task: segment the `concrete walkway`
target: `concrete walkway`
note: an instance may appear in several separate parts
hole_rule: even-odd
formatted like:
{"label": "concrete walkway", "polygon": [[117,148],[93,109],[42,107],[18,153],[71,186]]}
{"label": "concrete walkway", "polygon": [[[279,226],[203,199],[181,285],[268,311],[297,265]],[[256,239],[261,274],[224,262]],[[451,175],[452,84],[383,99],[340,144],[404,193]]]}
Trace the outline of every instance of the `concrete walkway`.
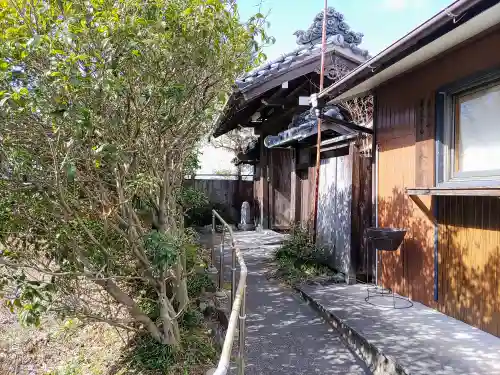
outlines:
{"label": "concrete walkway", "polygon": [[[496,337],[416,302],[410,303],[403,298],[396,299],[396,308],[393,308],[393,301],[391,297],[378,297],[366,302],[367,286],[358,284],[354,285],[304,285],[299,288],[311,301],[312,305],[327,313],[333,322],[358,348],[362,348],[362,353],[371,364],[371,368],[376,368],[378,373],[389,373],[419,375],[500,375],[500,338]],[[398,368],[391,371],[391,364]]]}
{"label": "concrete walkway", "polygon": [[263,233],[249,232],[236,232],[236,241],[243,254],[249,271],[247,293],[247,360],[246,375],[272,374],[276,375],[323,374],[371,374],[363,362],[349,349],[345,346],[338,333],[320,319],[315,311],[290,289],[266,278],[265,272],[274,251],[284,237],[270,230]]}

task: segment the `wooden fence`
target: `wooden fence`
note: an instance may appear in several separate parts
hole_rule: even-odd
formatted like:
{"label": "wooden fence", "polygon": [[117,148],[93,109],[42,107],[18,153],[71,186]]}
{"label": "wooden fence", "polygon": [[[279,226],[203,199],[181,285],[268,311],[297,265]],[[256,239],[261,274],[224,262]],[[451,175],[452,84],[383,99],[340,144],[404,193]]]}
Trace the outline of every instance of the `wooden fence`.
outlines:
{"label": "wooden fence", "polygon": [[[221,206],[226,214],[230,216],[230,220],[234,223],[239,223],[241,206],[244,201],[253,202],[253,181],[238,179],[232,179],[237,176],[223,176],[229,178],[220,178],[220,176],[215,176],[212,178],[206,178],[200,179],[199,177],[185,180],[186,186],[192,186],[201,191],[205,192],[211,204]],[[206,177],[210,176],[202,176]]]}

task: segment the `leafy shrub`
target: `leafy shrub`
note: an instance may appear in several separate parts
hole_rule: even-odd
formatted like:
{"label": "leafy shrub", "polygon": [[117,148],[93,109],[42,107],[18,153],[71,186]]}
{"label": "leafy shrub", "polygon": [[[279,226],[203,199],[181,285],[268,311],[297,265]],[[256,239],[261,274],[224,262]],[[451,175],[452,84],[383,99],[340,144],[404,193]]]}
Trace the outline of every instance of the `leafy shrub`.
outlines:
{"label": "leafy shrub", "polygon": [[183,315],[181,323],[181,326],[185,328],[192,328],[200,326],[203,322],[204,318],[203,314],[198,310],[196,309],[188,309]]}
{"label": "leafy shrub", "polygon": [[212,210],[215,209],[227,223],[233,223],[230,211],[226,206],[219,203],[213,203],[209,202],[202,206],[191,209],[187,212],[185,219],[185,226],[204,226],[212,224]]}
{"label": "leafy shrub", "polygon": [[195,274],[187,280],[188,294],[190,298],[194,298],[200,296],[203,290],[213,290],[215,286],[213,282],[208,275],[204,274]]}
{"label": "leafy shrub", "polygon": [[305,261],[315,261],[324,253],[324,249],[313,242],[312,236],[307,229],[299,225],[293,226],[289,236],[278,250],[276,254],[276,258],[288,257]]}
{"label": "leafy shrub", "polygon": [[277,276],[292,285],[301,282],[320,276],[332,276],[336,273],[325,265],[321,264],[321,260],[325,252],[324,248],[315,244],[310,233],[306,228],[296,225],[292,229],[288,238],[276,252],[275,255],[278,267]]}
{"label": "leafy shrub", "polygon": [[183,330],[182,337],[181,349],[176,351],[170,346],[161,344],[149,337],[144,335],[136,338],[133,344],[133,349],[129,356],[126,360],[132,369],[135,369],[136,373],[144,373],[144,371],[151,371],[160,374],[170,373],[180,374],[187,373],[186,369],[194,365],[207,364],[212,364],[216,358],[217,354],[214,344],[211,338],[206,334],[206,330],[198,327],[195,328]]}
{"label": "leafy shrub", "polygon": [[146,370],[166,370],[175,364],[176,361],[175,354],[171,346],[160,344],[149,336],[142,336],[137,339],[132,357],[132,364],[139,368]]}

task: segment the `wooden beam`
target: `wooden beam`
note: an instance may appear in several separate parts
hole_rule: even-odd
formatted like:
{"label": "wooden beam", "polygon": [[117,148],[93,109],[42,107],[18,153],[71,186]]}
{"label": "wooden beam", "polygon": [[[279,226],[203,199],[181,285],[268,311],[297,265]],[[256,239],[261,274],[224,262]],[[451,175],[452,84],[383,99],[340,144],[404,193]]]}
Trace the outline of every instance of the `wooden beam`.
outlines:
{"label": "wooden beam", "polygon": [[407,188],[406,193],[410,196],[426,195],[437,196],[495,196],[500,197],[500,188]]}
{"label": "wooden beam", "polygon": [[434,225],[437,225],[437,219],[431,211],[427,207],[423,201],[421,200],[419,196],[415,195],[409,195],[410,198]]}

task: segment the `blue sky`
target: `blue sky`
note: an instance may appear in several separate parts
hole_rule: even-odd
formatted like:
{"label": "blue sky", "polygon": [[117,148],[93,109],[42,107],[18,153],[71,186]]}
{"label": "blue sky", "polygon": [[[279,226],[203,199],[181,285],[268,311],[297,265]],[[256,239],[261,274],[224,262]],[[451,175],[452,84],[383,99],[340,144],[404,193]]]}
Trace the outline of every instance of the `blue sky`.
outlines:
{"label": "blue sky", "polygon": [[[453,0],[329,0],[328,5],[333,7],[338,11],[344,14],[345,20],[353,31],[364,33],[362,48],[367,49],[372,56],[377,53],[450,4]],[[262,0],[261,10],[271,24],[268,33],[276,38],[276,43],[264,50],[269,60],[296,48],[294,33],[297,30],[305,30],[310,26],[315,15],[323,9],[324,0]],[[259,11],[259,0],[237,0],[241,18],[244,20]]]}

